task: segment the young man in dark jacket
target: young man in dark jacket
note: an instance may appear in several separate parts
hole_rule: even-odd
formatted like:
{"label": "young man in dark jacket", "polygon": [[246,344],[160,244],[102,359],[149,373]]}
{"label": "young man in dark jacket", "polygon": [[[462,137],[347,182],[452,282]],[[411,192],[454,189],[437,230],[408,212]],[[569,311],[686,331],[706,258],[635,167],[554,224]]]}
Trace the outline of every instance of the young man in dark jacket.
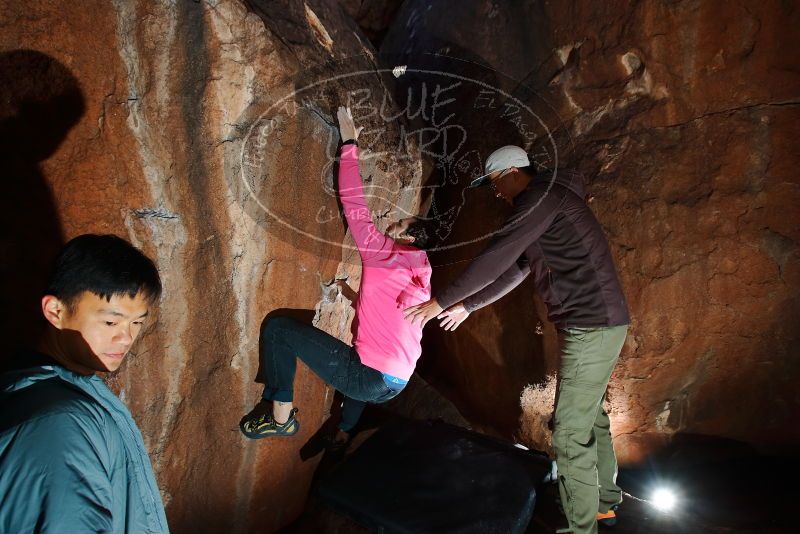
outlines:
{"label": "young man in dark jacket", "polygon": [[472,181],[471,187],[491,186],[497,197],[511,204],[515,210],[487,247],[454,282],[436,292],[435,298],[406,310],[407,319],[424,324],[434,317],[441,318],[444,329],[453,330],[474,310],[490,304],[509,292],[532,273],[537,291],[547,306],[549,319],[558,328],[561,352],[560,381],[557,396],[553,438],[562,503],[573,533],[596,533],[598,520],[608,523],[615,522],[614,509],[621,500],[621,489],[615,484],[617,465],[611,439],[609,420],[603,406],[607,385],[626,337],[629,315],[606,238],[600,225],[585,202],[581,174],[561,169],[539,174],[533,173],[526,153],[521,147],[505,146],[492,153],[486,161],[485,174]]}
{"label": "young man in dark jacket", "polygon": [[0,376],[0,532],[81,533],[85,532],[144,533],[168,533],[162,501],[142,437],[126,406],[95,373],[116,371],[143,327],[149,308],[160,296],[161,284],[154,263],[126,241],[113,235],[82,235],[71,240],[62,250],[40,305],[47,325],[37,349],[18,354],[15,369]]}

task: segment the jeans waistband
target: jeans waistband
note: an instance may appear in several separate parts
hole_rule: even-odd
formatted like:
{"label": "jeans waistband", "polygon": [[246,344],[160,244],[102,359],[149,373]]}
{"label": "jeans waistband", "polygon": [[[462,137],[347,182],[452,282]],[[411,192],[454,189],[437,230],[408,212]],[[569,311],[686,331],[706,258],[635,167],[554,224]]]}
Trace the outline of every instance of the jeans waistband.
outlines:
{"label": "jeans waistband", "polygon": [[408,381],[382,372],[382,376],[387,387],[392,390],[399,391],[403,389],[407,385]]}

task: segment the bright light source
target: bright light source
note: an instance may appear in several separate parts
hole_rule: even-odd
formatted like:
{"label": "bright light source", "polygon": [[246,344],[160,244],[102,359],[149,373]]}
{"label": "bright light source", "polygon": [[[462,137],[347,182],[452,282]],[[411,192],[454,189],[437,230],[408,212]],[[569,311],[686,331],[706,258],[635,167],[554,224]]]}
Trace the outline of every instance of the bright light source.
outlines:
{"label": "bright light source", "polygon": [[655,508],[663,512],[667,512],[673,509],[677,503],[677,496],[671,489],[663,488],[658,488],[652,495],[650,501]]}

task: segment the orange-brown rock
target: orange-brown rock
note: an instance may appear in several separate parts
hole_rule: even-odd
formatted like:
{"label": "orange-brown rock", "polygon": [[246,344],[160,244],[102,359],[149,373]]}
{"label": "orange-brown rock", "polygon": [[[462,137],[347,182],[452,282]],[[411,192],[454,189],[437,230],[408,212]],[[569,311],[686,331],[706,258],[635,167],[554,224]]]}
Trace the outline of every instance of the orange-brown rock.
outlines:
{"label": "orange-brown rock", "polygon": [[[339,277],[358,289],[359,263],[346,234],[332,187],[336,143],[335,110],[356,92],[370,91],[379,105],[384,86],[371,61],[372,47],[334,1],[281,2],[239,1],[157,3],[144,1],[0,2],[0,105],[4,162],[1,181],[6,200],[2,223],[4,346],[29,341],[33,330],[23,330],[22,309],[34,316],[46,262],[66,239],[85,232],[116,233],[134,242],[156,260],[165,290],[154,320],[110,384],[130,407],[149,447],[173,532],[271,532],[294,520],[304,505],[316,460],[302,461],[298,451],[326,417],[332,392],[303,366],[298,371],[296,394],[304,429],[296,438],[250,442],[238,432],[238,421],[257,401],[262,386],[255,384],[259,326],[267,312],[294,308],[324,329],[346,339],[352,312],[333,280]],[[416,207],[415,185],[421,180],[421,167],[411,145],[404,159],[395,155],[401,140],[397,124],[381,125],[380,136],[366,137],[364,175],[373,186],[371,204],[384,222]],[[368,72],[359,78],[335,76],[360,70]],[[359,123],[374,127],[375,119],[364,115]]]}
{"label": "orange-brown rock", "polygon": [[[593,207],[610,240],[633,318],[630,333],[610,386],[613,431],[622,461],[634,461],[676,433],[708,434],[745,441],[768,451],[798,446],[800,433],[793,422],[800,414],[797,388],[800,328],[800,191],[798,139],[800,119],[800,49],[791,45],[800,38],[800,9],[792,2],[735,1],[641,2],[626,1],[516,2],[468,1],[454,12],[444,2],[406,1],[380,50],[398,62],[444,69],[473,64],[497,105],[495,118],[474,120],[466,110],[460,118],[472,133],[466,147],[484,154],[509,141],[525,145],[537,161],[579,168],[588,175]],[[554,330],[546,323],[537,336],[537,320],[546,316],[528,280],[516,293],[477,313],[453,335],[429,327],[423,375],[447,391],[469,417],[508,436],[516,435],[534,447],[549,448],[547,429],[553,391],[546,377],[557,369]],[[496,225],[505,213],[486,192],[476,192],[466,200],[447,243],[463,243],[487,226]],[[440,253],[436,285],[452,279],[486,241]],[[503,118],[516,97],[546,126],[544,135],[528,137]],[[453,97],[477,104],[475,96],[459,88]]]}
{"label": "orange-brown rock", "polygon": [[[112,232],[132,240],[156,260],[166,288],[155,317],[123,367],[108,381],[130,407],[146,438],[174,532],[271,532],[293,521],[304,505],[316,460],[301,461],[298,450],[325,418],[332,392],[300,365],[296,393],[304,426],[299,437],[279,442],[249,442],[238,433],[238,420],[256,402],[258,327],[268,311],[290,309],[346,340],[352,312],[336,278],[357,289],[360,271],[333,194],[336,106],[351,102],[364,131],[364,173],[380,223],[418,210],[423,154],[434,171],[430,213],[443,223],[439,231],[453,247],[437,254],[434,284],[450,281],[486,242],[478,239],[506,215],[485,190],[461,196],[465,180],[498,143],[522,142],[538,162],[577,167],[589,175],[592,205],[609,236],[634,320],[610,389],[609,405],[621,460],[636,460],[677,433],[700,433],[742,440],[767,450],[794,447],[800,442],[798,392],[800,182],[798,178],[800,123],[800,10],[790,2],[722,1],[651,2],[578,0],[563,2],[470,0],[458,3],[406,0],[381,47],[385,58],[410,70],[394,82],[375,70],[379,57],[355,22],[332,0],[267,0],[159,3],[140,0],[0,2],[0,182],[6,203],[0,221],[3,347],[31,341],[46,264],[66,239],[85,232]],[[454,400],[472,424],[546,449],[556,356],[555,336],[529,280],[513,294],[474,315],[453,335],[428,328],[422,374]],[[379,38],[395,2],[340,2],[373,38]],[[438,117],[430,106],[411,114],[420,98],[404,91],[427,80],[440,83]],[[413,121],[391,119],[398,109],[392,97]],[[447,131],[452,142],[424,136]],[[426,412],[412,402],[409,412]]]}

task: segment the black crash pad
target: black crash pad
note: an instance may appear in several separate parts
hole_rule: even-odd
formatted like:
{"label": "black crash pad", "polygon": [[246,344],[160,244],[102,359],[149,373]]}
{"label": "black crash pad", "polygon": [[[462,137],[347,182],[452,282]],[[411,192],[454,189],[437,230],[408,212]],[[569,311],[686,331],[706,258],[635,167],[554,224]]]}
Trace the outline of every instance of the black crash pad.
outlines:
{"label": "black crash pad", "polygon": [[444,532],[463,533],[506,533],[524,532],[532,516],[536,499],[536,491],[550,470],[550,461],[542,454],[517,448],[510,444],[458,427],[439,422],[401,420],[390,422],[380,429],[339,465],[323,477],[317,485],[317,495],[329,506],[366,526],[383,532],[400,533]]}

